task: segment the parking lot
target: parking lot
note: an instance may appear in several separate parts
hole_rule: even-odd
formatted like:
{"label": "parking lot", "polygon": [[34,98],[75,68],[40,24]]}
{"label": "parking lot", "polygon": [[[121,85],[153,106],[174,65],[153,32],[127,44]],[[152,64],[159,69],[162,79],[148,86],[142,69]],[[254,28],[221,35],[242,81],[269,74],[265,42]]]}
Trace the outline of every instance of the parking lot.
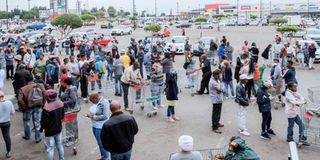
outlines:
{"label": "parking lot", "polygon": [[[133,114],[138,122],[139,128],[139,132],[136,137],[133,150],[133,160],[165,160],[169,158],[170,153],[179,151],[178,142],[178,137],[184,134],[193,136],[195,145],[195,149],[207,149],[225,147],[232,136],[240,136],[238,132],[237,115],[238,107],[232,98],[224,101],[221,121],[226,126],[222,129],[223,134],[219,135],[211,131],[211,114],[212,106],[210,99],[207,95],[199,96],[191,96],[189,92],[182,87],[182,91],[179,95],[179,100],[176,109],[177,116],[181,119],[179,122],[171,123],[166,122],[166,108],[163,108],[157,116],[152,118],[147,118],[142,111],[136,108]],[[286,139],[287,120],[283,108],[272,111],[273,117],[272,126],[277,135],[269,141],[260,139],[260,128],[261,116],[256,105],[252,105],[248,110],[248,116],[247,125],[251,136],[247,137],[243,137],[252,147],[262,159],[269,160],[284,160],[288,159],[289,149]],[[274,43],[275,30],[275,26],[258,27],[260,26],[250,27],[225,27],[224,25],[219,33],[216,29],[197,29],[194,27],[186,30],[186,36],[190,37],[191,44],[193,45],[199,40],[200,36],[216,36],[220,41],[222,36],[225,36],[235,50],[234,57],[238,55],[244,40],[256,43],[261,53],[266,46]],[[13,156],[12,160],[42,160],[46,156],[44,144],[35,144],[34,141],[25,141],[21,138],[23,134],[22,119],[22,113],[17,113],[12,119],[12,128],[11,132],[12,138]],[[99,151],[91,130],[91,122],[86,118],[82,116],[87,113],[91,104],[87,104],[83,103],[82,110],[78,115],[79,127],[79,131],[78,156],[73,156],[71,150],[66,147],[65,152],[66,160],[90,160],[99,158]],[[303,95],[307,97],[307,88],[319,86],[318,82],[320,81],[319,70],[319,65],[316,63],[316,70],[309,71],[296,66],[297,70],[297,77],[299,84],[299,90]],[[131,35],[117,36],[119,43],[119,50],[129,46],[130,38],[141,39],[150,34],[142,29],[137,29]],[[318,147],[312,146],[299,149],[299,155],[301,160],[313,160],[320,156],[319,149],[320,143]],[[105,89],[103,95],[108,99],[114,99],[122,102],[122,98],[115,97],[113,87],[108,87],[104,84]],[[174,65],[180,73],[178,79],[184,76],[182,67],[184,60],[184,56],[177,56]],[[89,28],[94,28],[98,33],[102,33],[106,35],[110,35],[110,30],[102,29],[98,26]],[[170,26],[171,36],[177,35],[181,35],[181,30]],[[6,82],[5,92],[13,94],[10,80]],[[0,153],[0,159],[4,159],[4,148]],[[298,137],[297,127],[296,125],[294,137]],[[1,138],[0,145],[5,146]],[[268,76],[269,70],[265,72],[265,76]],[[170,37],[165,39],[169,41]]]}

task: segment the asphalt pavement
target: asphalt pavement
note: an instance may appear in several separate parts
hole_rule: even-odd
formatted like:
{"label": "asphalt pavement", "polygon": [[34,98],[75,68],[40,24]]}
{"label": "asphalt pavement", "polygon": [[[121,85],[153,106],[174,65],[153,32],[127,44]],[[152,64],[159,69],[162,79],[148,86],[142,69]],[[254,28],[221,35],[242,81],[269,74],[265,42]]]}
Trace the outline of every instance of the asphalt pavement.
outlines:
{"label": "asphalt pavement", "polygon": [[[238,122],[237,117],[238,107],[234,99],[224,100],[221,118],[221,123],[225,124],[222,134],[217,134],[211,131],[211,117],[212,105],[208,95],[196,96],[191,96],[190,91],[185,89],[181,82],[179,86],[182,92],[178,95],[179,99],[176,109],[176,115],[181,119],[178,122],[170,123],[166,121],[166,108],[162,108],[156,117],[148,118],[138,107],[134,108],[133,116],[136,118],[139,128],[139,132],[136,136],[132,154],[132,160],[165,160],[169,158],[170,153],[179,151],[178,142],[178,137],[184,134],[194,136],[194,149],[204,149],[221,148],[227,145],[231,136],[241,136],[255,150],[262,159],[267,160],[284,160],[288,159],[289,149],[286,139],[287,127],[287,120],[283,108],[276,110],[272,110],[272,127],[277,135],[268,141],[260,139],[260,130],[261,116],[256,105],[250,105],[248,109],[247,126],[251,135],[247,137],[242,136],[238,132]],[[217,33],[216,29],[210,30],[186,29],[186,35],[189,36],[192,44],[198,40],[202,31],[202,36],[216,36],[219,40],[224,34],[235,50],[234,57],[236,56],[236,51],[240,49],[245,39],[250,42],[256,42],[261,52],[269,43],[273,44],[275,32],[275,27],[221,27],[221,31]],[[22,117],[21,112],[17,112],[11,119],[11,126],[12,148],[13,155],[11,160],[42,160],[47,158],[44,143],[36,144],[34,140],[26,141],[21,138],[23,136]],[[99,150],[93,135],[90,120],[82,115],[87,114],[92,103],[88,103],[82,103],[82,111],[78,114],[79,128],[79,141],[77,145],[78,154],[74,156],[71,148],[65,148],[65,159],[70,160],[91,160],[99,158]],[[296,66],[297,70],[297,77],[299,84],[298,91],[302,93],[305,97],[308,97],[307,89],[312,87],[319,86],[320,77],[318,73],[319,65],[316,63],[316,70],[307,70]],[[318,146],[312,145],[298,150],[299,155],[301,160],[314,160],[320,156],[320,140]],[[138,28],[131,36],[125,36],[117,37],[119,43],[119,49],[129,46],[130,37],[134,37],[136,40],[141,39],[150,34]],[[114,90],[111,84],[104,81],[102,94],[105,98],[122,102],[122,98],[114,97]],[[184,79],[182,66],[184,60],[184,56],[177,56],[174,66],[178,69],[179,73],[178,79]],[[12,81],[6,81],[4,90],[11,98],[13,94]],[[4,141],[0,138],[0,160],[5,159],[5,154]],[[171,28],[172,35],[181,35],[180,29]],[[102,30],[97,27],[99,33],[109,34],[111,30]],[[295,131],[294,138],[298,138],[297,126],[295,126]],[[146,110],[151,110],[151,104],[145,104]],[[266,70],[265,77],[269,74],[269,69]],[[320,122],[317,116],[314,121]],[[315,141],[311,138],[310,143]]]}

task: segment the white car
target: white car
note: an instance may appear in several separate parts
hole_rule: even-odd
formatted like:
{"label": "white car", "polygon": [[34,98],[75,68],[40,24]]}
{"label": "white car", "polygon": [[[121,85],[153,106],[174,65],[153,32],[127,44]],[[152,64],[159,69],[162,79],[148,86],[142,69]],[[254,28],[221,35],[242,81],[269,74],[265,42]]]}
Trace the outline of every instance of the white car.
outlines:
{"label": "white car", "polygon": [[112,36],[117,35],[123,35],[128,34],[128,35],[132,34],[132,28],[128,26],[121,26],[117,27],[111,30],[111,34]]}
{"label": "white car", "polygon": [[316,62],[320,62],[320,47],[319,46],[315,41],[311,40],[298,40],[298,42],[302,49],[303,47],[304,49],[305,43],[308,43],[308,45],[313,44],[315,44],[315,46],[317,50],[315,54],[316,54],[315,61]]}
{"label": "white car", "polygon": [[214,28],[212,23],[209,23],[206,22],[202,23],[196,28],[201,29],[213,29]]}
{"label": "white car", "polygon": [[306,30],[306,32],[305,39],[307,40],[311,40],[315,41],[319,46],[320,42],[320,29],[314,28],[310,28]]}
{"label": "white car", "polygon": [[218,38],[213,36],[208,36],[204,37],[201,37],[199,41],[193,45],[192,53],[197,56],[198,56],[203,53],[200,52],[199,44],[200,46],[200,43],[202,43],[204,48],[202,48],[206,51],[205,52],[209,50],[210,46],[210,43],[212,39],[218,46]]}
{"label": "white car", "polygon": [[[176,54],[184,54],[184,49],[186,40],[190,38],[186,36],[173,36],[171,40],[168,42],[167,42],[165,47],[164,50],[165,53],[170,53],[171,48],[176,48]],[[173,41],[174,39],[175,43],[173,43]],[[191,44],[191,42],[188,43]]]}
{"label": "white car", "polygon": [[54,30],[56,29],[56,27],[51,25],[52,24],[47,24],[44,28],[43,26],[43,30],[48,31],[50,27],[53,31]]}

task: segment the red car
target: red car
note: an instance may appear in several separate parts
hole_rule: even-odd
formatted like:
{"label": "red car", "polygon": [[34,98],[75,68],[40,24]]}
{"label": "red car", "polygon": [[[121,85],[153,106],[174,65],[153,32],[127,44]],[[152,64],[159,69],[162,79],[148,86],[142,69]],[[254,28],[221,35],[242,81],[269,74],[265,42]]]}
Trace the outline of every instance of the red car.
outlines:
{"label": "red car", "polygon": [[166,30],[162,31],[152,34],[155,36],[159,36],[163,38],[165,37],[169,37],[171,33],[168,29],[164,29]]}

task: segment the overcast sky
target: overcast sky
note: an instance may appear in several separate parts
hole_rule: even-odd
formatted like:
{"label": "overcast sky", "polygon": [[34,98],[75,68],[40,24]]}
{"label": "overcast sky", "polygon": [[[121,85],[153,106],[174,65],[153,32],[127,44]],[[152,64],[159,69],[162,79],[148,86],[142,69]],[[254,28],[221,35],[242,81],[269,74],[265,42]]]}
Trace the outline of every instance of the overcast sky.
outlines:
{"label": "overcast sky", "polygon": [[[177,9],[177,2],[179,2],[179,10],[184,11],[190,9],[195,9],[204,6],[204,4],[217,3],[227,3],[236,4],[236,0],[179,0],[158,0],[158,15],[162,12],[170,13],[170,9],[173,9],[173,13],[175,13]],[[83,5],[84,3],[87,8],[99,7],[103,6],[106,8],[110,6],[114,6],[117,10],[121,8],[125,10],[132,11],[132,0],[81,0]],[[143,11],[141,10],[146,10],[150,13],[154,13],[155,4],[155,0],[136,0],[136,8],[138,12]],[[9,4],[9,10],[14,9],[12,8],[27,9],[28,7],[28,0],[8,0]],[[30,0],[31,7],[38,5],[45,6],[49,7],[49,0]],[[260,0],[239,0],[240,5],[242,4],[259,3]],[[290,3],[307,3],[308,0],[290,0]],[[70,9],[76,8],[75,7],[76,0],[69,0]],[[273,4],[274,3],[288,3],[289,0],[271,0]],[[0,0],[1,5],[0,6],[0,10],[5,10],[5,0]],[[320,3],[320,0],[310,0],[310,2],[315,2]],[[262,0],[264,4],[265,3],[269,3],[270,0]]]}

